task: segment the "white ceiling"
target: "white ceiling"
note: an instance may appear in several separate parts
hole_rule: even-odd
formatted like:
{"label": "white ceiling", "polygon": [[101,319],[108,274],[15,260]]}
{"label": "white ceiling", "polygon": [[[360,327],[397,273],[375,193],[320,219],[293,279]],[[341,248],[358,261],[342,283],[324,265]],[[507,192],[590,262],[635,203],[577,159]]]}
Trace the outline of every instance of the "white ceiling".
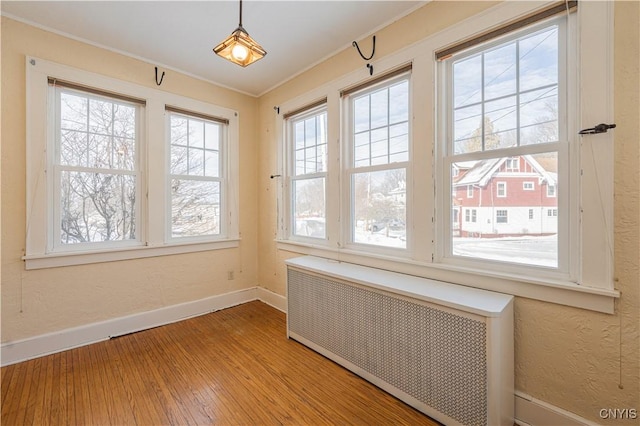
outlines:
{"label": "white ceiling", "polygon": [[[260,95],[324,59],[351,45],[352,41],[361,38],[409,13],[424,4],[425,0],[357,1],[243,1],[243,26],[249,33],[268,53],[266,57],[246,68],[231,63],[215,55],[211,49],[225,38],[238,26],[239,3],[235,1],[4,1],[0,4],[3,15],[146,60],[155,65],[184,72],[251,95]],[[371,38],[361,42],[364,55],[371,53]],[[358,55],[354,47],[353,54]]]}

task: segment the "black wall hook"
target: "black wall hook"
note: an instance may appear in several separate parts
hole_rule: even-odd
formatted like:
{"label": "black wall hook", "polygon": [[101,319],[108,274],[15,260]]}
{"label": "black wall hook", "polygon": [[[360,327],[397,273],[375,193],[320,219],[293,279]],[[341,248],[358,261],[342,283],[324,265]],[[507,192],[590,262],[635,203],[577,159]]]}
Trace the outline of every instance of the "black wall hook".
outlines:
{"label": "black wall hook", "polygon": [[157,85],[160,86],[162,83],[163,79],[165,75],[165,72],[163,71],[159,82],[158,79],[158,67],[155,67],[155,80]]}
{"label": "black wall hook", "polygon": [[[372,52],[370,56],[366,57],[362,52],[357,42],[355,41],[352,42],[352,46],[356,47],[357,50],[359,54],[365,61],[369,61],[370,60],[374,57],[375,53],[376,36],[374,34],[373,39],[373,43]],[[373,73],[373,66],[374,65],[368,64],[366,65],[369,70],[370,75],[374,74]]]}

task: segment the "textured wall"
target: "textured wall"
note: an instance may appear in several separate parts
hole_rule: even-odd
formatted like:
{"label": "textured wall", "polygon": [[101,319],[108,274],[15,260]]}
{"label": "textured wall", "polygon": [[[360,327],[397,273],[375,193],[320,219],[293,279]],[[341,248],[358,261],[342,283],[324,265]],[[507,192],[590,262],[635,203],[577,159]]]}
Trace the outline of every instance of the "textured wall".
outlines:
{"label": "textured wall", "polygon": [[[640,301],[640,211],[639,160],[640,148],[639,69],[639,39],[640,15],[638,2],[620,1],[615,4],[615,119],[618,126],[615,130],[615,260],[616,288],[623,294],[616,304],[616,314],[610,315],[517,297],[515,307],[516,389],[536,398],[596,422],[614,424],[614,420],[603,420],[598,416],[601,408],[640,408],[640,350],[638,340]],[[284,260],[297,254],[278,250],[274,241],[276,235],[277,183],[268,176],[276,171],[277,142],[274,136],[275,119],[273,107],[365,65],[351,50],[347,49],[260,98],[259,119],[260,173],[258,179],[260,210],[267,213],[260,217],[259,268],[260,285],[284,296],[286,283]],[[377,32],[377,59],[405,45],[418,41],[437,31],[482,11],[493,4],[483,2],[433,2]],[[619,424],[640,424],[640,419],[626,421]]]}
{"label": "textured wall", "polygon": [[[145,311],[255,286],[257,281],[257,225],[255,221],[257,198],[255,189],[257,156],[255,147],[257,99],[167,70],[161,89],[166,91],[240,111],[240,188],[240,229],[242,240],[240,248],[99,264],[26,271],[22,259],[25,241],[26,192],[25,183],[25,56],[29,55],[150,87],[156,88],[153,65],[60,36],[2,17],[2,134],[2,341],[6,342],[89,323]],[[228,269],[235,269],[235,280],[227,281]]]}

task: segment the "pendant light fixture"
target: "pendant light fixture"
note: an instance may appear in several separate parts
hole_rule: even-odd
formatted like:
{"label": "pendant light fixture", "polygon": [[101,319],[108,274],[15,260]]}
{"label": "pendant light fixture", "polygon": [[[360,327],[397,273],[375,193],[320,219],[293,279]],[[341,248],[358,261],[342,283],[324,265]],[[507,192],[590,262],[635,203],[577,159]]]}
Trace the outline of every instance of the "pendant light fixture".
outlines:
{"label": "pendant light fixture", "polygon": [[249,35],[242,25],[242,0],[240,0],[239,27],[227,38],[213,49],[214,53],[232,62],[244,67],[260,59],[265,56],[267,52],[254,40]]}

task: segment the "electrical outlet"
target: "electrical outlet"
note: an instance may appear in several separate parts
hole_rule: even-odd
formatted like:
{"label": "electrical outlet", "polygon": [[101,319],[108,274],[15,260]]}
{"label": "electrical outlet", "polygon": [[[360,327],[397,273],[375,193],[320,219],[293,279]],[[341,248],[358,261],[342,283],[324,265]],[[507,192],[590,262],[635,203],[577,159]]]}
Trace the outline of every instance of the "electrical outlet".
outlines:
{"label": "electrical outlet", "polygon": [[228,271],[228,280],[234,280],[234,271]]}

